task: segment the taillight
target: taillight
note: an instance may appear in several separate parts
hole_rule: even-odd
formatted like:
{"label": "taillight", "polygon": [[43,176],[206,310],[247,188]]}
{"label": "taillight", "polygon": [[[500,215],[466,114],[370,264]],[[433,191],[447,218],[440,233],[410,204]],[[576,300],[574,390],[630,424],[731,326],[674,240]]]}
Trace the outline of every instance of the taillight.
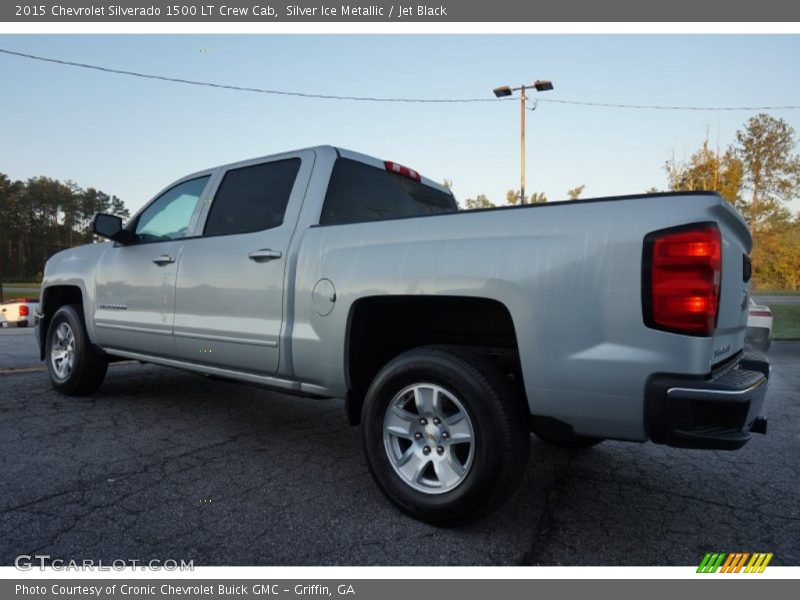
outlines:
{"label": "taillight", "polygon": [[772,313],[770,311],[760,310],[750,310],[749,313],[750,316],[759,317],[772,317]]}
{"label": "taillight", "polygon": [[22,316],[28,316],[29,314],[29,309],[28,305],[24,304],[19,305],[19,315]]}
{"label": "taillight", "polygon": [[390,161],[385,161],[384,165],[386,170],[405,177],[413,180],[419,182],[421,181],[421,177],[419,173],[409,168]]}
{"label": "taillight", "polygon": [[716,326],[719,302],[721,274],[721,236],[716,224],[702,224],[653,232],[645,238],[643,264],[643,307],[645,323],[651,327],[677,333],[710,337]]}

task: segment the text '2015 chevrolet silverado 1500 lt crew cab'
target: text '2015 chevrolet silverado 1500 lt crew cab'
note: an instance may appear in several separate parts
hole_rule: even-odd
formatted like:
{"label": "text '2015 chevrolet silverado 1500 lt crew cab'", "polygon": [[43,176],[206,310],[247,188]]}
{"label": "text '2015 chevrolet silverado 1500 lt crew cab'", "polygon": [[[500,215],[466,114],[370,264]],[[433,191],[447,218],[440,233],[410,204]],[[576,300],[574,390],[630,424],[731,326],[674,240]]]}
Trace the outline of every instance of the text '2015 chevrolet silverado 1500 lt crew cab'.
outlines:
{"label": "text '2015 chevrolet silverado 1500 lt crew cab'", "polygon": [[52,383],[62,393],[74,395],[94,392],[104,378],[109,360],[133,359],[261,385],[295,395],[344,399],[349,422],[361,425],[367,462],[377,484],[391,501],[411,516],[439,524],[461,523],[491,509],[508,497],[524,472],[532,432],[549,443],[580,448],[611,438],[694,448],[735,449],[766,428],[763,412],[770,367],[763,355],[743,353],[748,303],[751,237],[741,216],[715,193],[683,193],[622,197],[461,212],[450,191],[404,166],[324,145],[209,169],[183,178],[162,191],[125,225],[116,216],[95,215],[94,232],[112,240],[59,252],[48,261],[43,279],[39,341]]}

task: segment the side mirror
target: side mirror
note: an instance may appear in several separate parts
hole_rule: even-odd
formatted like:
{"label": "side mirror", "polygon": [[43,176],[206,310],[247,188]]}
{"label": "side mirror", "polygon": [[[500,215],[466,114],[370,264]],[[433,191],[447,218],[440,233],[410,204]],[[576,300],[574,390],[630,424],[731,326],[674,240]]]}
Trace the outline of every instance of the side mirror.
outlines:
{"label": "side mirror", "polygon": [[92,223],[92,230],[95,234],[117,242],[124,245],[130,243],[134,240],[134,235],[129,231],[124,229],[122,220],[119,216],[101,213],[96,213],[93,218]]}

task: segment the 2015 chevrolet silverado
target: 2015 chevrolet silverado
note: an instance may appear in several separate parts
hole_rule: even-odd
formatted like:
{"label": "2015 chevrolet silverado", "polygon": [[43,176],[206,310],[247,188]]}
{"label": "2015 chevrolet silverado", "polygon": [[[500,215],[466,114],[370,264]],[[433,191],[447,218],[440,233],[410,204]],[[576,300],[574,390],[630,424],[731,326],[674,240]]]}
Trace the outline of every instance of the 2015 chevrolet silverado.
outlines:
{"label": "2015 chevrolet silverado", "polygon": [[441,524],[464,522],[500,504],[523,476],[532,432],[549,443],[584,448],[608,438],[698,448],[735,449],[766,428],[763,411],[770,367],[764,355],[743,354],[748,302],[751,239],[744,220],[714,193],[681,193],[632,196],[462,212],[449,191],[406,167],[327,145],[218,167],[190,175],[164,189],[125,225],[117,216],[99,214],[93,221],[94,232],[112,240],[59,252],[48,261],[43,279],[39,343],[54,388],[68,395],[89,394],[103,382],[109,360],[134,359],[262,385],[287,393],[324,398],[344,398],[349,422],[362,425],[364,451],[374,479],[389,499],[413,517]]}

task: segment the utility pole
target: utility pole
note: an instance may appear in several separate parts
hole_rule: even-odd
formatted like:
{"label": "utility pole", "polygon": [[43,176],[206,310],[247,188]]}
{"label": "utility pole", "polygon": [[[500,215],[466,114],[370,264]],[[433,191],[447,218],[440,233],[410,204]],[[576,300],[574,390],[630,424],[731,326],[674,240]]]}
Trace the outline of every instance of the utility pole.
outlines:
{"label": "utility pole", "polygon": [[526,122],[525,118],[527,97],[526,90],[532,88],[539,92],[553,90],[554,88],[552,82],[547,80],[537,80],[532,84],[528,85],[524,85],[514,88],[507,86],[502,86],[494,89],[493,91],[496,97],[499,98],[511,96],[514,91],[520,91],[520,114],[521,118],[520,133],[520,204],[524,204],[525,200],[525,174],[526,158],[525,154],[526,146],[525,134],[526,126]]}
{"label": "utility pole", "polygon": [[520,97],[521,101],[520,107],[521,121],[520,150],[521,162],[520,204],[524,204],[525,200],[525,166],[526,162],[525,151],[526,144],[525,139],[525,134],[526,126],[525,122],[526,102],[526,88],[523,84],[521,87],[521,93]]}

